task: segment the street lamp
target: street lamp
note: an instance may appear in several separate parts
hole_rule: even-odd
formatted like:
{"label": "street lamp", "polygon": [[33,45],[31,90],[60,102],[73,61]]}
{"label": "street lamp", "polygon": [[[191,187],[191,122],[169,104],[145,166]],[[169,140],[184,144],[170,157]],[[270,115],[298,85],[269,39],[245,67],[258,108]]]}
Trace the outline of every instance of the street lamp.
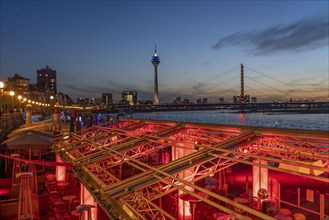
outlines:
{"label": "street lamp", "polygon": [[3,109],[2,100],[3,94],[4,84],[1,80],[0,82],[0,116],[2,116]]}
{"label": "street lamp", "polygon": [[24,111],[26,107],[27,98],[23,98],[24,107],[23,110]]}
{"label": "street lamp", "polygon": [[52,95],[50,97],[50,102],[48,106],[50,106],[50,108],[53,108],[54,106],[54,101],[53,101],[55,97]]}
{"label": "street lamp", "polygon": [[22,96],[20,95],[18,95],[19,109],[20,112],[21,110],[21,102]]}
{"label": "street lamp", "polygon": [[13,97],[15,94],[15,92],[14,91],[10,91],[9,95],[11,96],[11,108],[13,111]]}

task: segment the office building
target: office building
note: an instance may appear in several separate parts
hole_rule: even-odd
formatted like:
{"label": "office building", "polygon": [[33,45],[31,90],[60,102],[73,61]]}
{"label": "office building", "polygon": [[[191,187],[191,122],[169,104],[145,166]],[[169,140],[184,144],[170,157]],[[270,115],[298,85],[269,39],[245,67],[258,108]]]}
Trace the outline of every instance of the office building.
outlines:
{"label": "office building", "polygon": [[108,106],[112,104],[113,102],[112,93],[103,93],[102,96],[102,104],[106,106]]}

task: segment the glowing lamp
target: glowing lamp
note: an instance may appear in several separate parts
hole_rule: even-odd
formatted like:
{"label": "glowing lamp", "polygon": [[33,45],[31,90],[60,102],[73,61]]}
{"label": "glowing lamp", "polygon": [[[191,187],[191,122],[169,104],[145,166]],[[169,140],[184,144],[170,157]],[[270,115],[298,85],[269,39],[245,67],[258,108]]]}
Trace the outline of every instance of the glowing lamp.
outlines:
{"label": "glowing lamp", "polygon": [[257,196],[261,199],[263,200],[268,198],[269,197],[267,189],[263,188],[260,188],[257,193]]}

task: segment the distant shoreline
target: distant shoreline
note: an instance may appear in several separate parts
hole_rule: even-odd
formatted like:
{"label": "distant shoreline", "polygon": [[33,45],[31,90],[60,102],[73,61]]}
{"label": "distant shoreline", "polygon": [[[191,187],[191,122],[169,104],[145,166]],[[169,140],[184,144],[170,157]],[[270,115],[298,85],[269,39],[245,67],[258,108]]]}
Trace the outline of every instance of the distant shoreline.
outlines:
{"label": "distant shoreline", "polygon": [[165,109],[158,110],[154,109],[150,110],[140,110],[129,112],[108,111],[101,111],[97,110],[96,112],[102,112],[106,114],[115,114],[128,115],[134,113],[141,113],[162,112],[185,112],[206,111],[216,111],[220,110],[224,113],[230,113],[234,114],[239,113],[237,114],[245,113],[243,114],[256,113],[262,113],[270,115],[271,114],[281,114],[286,113],[291,114],[289,113],[298,114],[329,114],[329,110],[324,109],[318,110],[312,110],[307,109],[303,110],[297,109],[291,109],[287,110],[283,109],[279,109],[269,110],[271,109],[265,110],[252,110],[248,109],[243,111],[241,110],[233,109],[235,110],[223,109],[206,109],[202,110],[198,109],[171,109],[163,110]]}
{"label": "distant shoreline", "polygon": [[272,115],[288,113],[299,114],[329,114],[329,111],[327,110],[303,110],[297,109],[295,110],[266,110],[252,111],[248,110],[242,111],[240,110],[236,112],[231,112],[234,113],[263,113],[269,115],[274,114]]}

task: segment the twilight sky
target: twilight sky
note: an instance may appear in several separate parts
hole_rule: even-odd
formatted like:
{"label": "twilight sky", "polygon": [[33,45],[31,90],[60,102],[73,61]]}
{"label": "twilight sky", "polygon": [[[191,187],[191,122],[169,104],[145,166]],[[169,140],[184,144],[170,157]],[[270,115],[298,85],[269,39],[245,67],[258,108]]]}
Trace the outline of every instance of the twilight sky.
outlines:
{"label": "twilight sky", "polygon": [[245,93],[262,99],[315,98],[327,101],[329,96],[328,51],[328,1],[192,1],[169,1],[164,0],[132,1],[13,1],[1,0],[0,35],[0,79],[5,81],[16,73],[30,79],[30,83],[36,83],[36,70],[48,66],[57,71],[58,90],[71,96],[75,101],[77,97],[98,97],[107,92],[113,93],[115,101],[119,100],[121,91],[134,90],[138,92],[138,99],[153,100],[153,67],[150,61],[156,44],[161,61],[158,70],[160,103],[171,101],[178,96],[189,99],[194,102],[198,98],[206,97],[211,101],[218,101],[218,97],[225,97],[229,102],[232,96],[240,93],[240,63],[245,64]]}

